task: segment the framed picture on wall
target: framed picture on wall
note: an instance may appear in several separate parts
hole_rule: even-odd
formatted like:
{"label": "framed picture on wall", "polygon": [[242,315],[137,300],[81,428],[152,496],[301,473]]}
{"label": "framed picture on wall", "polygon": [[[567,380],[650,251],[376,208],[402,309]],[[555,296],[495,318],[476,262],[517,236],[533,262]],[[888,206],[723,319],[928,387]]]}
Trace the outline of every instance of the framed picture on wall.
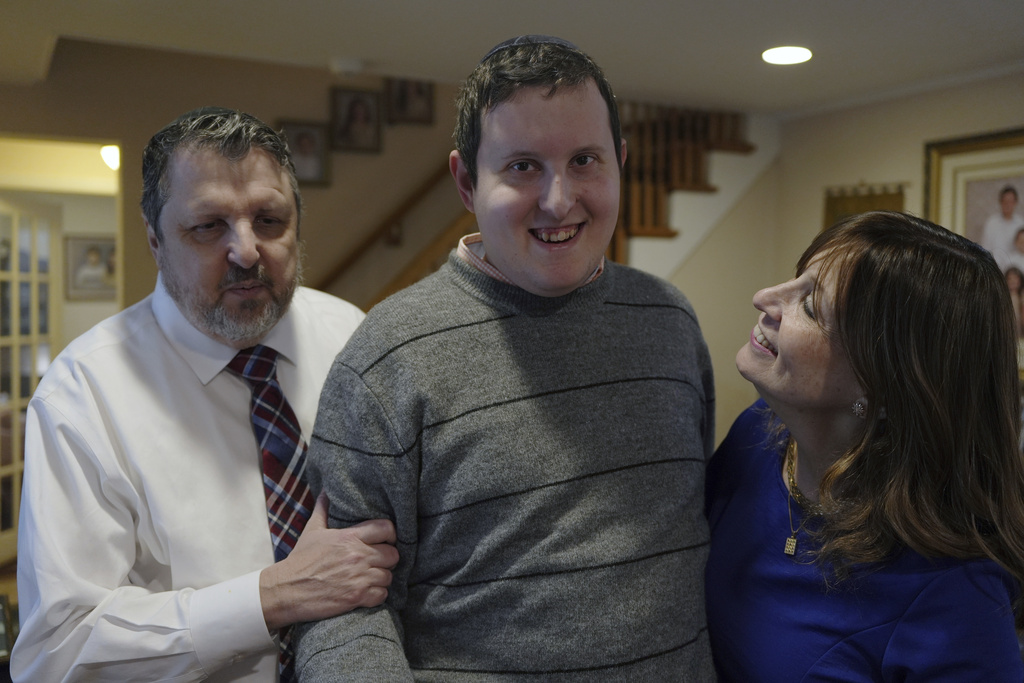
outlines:
{"label": "framed picture on wall", "polygon": [[388,119],[389,124],[407,123],[422,124],[432,124],[434,119],[433,103],[434,99],[434,87],[432,82],[404,79],[388,79],[386,88]]}
{"label": "framed picture on wall", "polygon": [[8,595],[0,595],[0,632],[0,662],[9,662],[11,650],[14,642],[14,635],[12,627],[12,614]]}
{"label": "framed picture on wall", "polygon": [[856,214],[877,210],[904,211],[904,192],[902,184],[884,185],[868,185],[863,183],[856,186],[830,188],[826,190],[824,219],[822,229],[826,229],[841,219]]}
{"label": "framed picture on wall", "polygon": [[1021,305],[1021,298],[1024,294],[1024,217],[1019,200],[1024,188],[1024,128],[926,144],[925,209],[928,218],[978,243],[990,252],[1004,275],[1015,307],[1018,337],[1018,372],[1024,382],[1024,310]]}
{"label": "framed picture on wall", "polygon": [[1024,188],[1024,128],[975,136],[934,142],[926,144],[925,213],[927,218],[986,246],[1003,266],[1013,247],[1013,226],[1017,223],[1024,225],[1024,217],[1018,199]]}
{"label": "framed picture on wall", "polygon": [[110,301],[116,298],[115,238],[106,236],[91,236],[75,235],[65,237],[65,285],[66,299],[72,301]]}
{"label": "framed picture on wall", "polygon": [[301,184],[324,185],[329,184],[329,142],[328,125],[323,123],[283,120],[279,122],[279,127],[286,138],[295,168],[296,178]]}
{"label": "framed picture on wall", "polygon": [[331,92],[331,132],[332,148],[339,151],[379,152],[381,147],[381,98],[379,92],[341,88],[334,88]]}

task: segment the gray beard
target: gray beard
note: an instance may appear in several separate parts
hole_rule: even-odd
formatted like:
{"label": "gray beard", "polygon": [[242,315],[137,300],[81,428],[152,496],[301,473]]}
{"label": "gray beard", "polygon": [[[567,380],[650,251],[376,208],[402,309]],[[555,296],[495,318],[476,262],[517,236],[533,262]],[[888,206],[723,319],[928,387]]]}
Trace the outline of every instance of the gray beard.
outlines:
{"label": "gray beard", "polygon": [[280,296],[275,295],[274,282],[266,273],[261,263],[246,270],[233,265],[219,284],[222,288],[238,282],[256,280],[268,287],[272,299],[266,303],[250,301],[243,304],[240,312],[230,313],[219,300],[211,304],[199,300],[196,290],[186,291],[175,275],[161,263],[162,281],[170,297],[193,326],[207,334],[236,344],[242,342],[254,344],[261,339],[273,328],[286,312],[296,289],[301,284],[303,273],[301,257],[296,267],[296,277]]}

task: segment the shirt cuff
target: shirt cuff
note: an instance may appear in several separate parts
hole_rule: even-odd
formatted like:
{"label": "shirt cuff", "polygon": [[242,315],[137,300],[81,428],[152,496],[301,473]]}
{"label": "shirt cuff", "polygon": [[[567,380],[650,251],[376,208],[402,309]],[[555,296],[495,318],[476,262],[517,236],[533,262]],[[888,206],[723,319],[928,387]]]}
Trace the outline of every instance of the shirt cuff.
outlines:
{"label": "shirt cuff", "polygon": [[260,571],[256,571],[237,578],[196,590],[192,598],[190,613],[190,627],[197,658],[206,672],[210,673],[254,654],[276,648],[276,641],[268,631],[262,610],[259,588]]}

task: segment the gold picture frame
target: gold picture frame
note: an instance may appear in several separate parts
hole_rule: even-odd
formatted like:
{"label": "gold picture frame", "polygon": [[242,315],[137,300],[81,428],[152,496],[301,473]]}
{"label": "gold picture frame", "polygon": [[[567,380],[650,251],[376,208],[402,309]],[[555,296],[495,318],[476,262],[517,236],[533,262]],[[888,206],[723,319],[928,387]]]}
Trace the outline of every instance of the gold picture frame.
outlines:
{"label": "gold picture frame", "polygon": [[378,153],[382,149],[381,128],[382,106],[380,92],[339,87],[331,89],[331,148],[337,151]]}
{"label": "gold picture frame", "polygon": [[65,257],[65,298],[70,301],[114,301],[116,297],[116,268],[115,261],[116,239],[109,236],[69,235],[64,237]]}
{"label": "gold picture frame", "polygon": [[295,170],[296,179],[300,184],[325,186],[329,184],[330,160],[330,144],[328,123],[288,120],[282,120],[277,123],[288,144]]}
{"label": "gold picture frame", "polygon": [[388,79],[385,89],[389,124],[432,124],[434,120],[434,87],[433,82],[408,79]]}
{"label": "gold picture frame", "polygon": [[997,204],[999,192],[1007,185],[1014,185],[1019,193],[1024,193],[1024,127],[972,136],[927,143],[925,149],[925,176],[924,209],[925,217],[975,241],[979,241],[982,226]]}

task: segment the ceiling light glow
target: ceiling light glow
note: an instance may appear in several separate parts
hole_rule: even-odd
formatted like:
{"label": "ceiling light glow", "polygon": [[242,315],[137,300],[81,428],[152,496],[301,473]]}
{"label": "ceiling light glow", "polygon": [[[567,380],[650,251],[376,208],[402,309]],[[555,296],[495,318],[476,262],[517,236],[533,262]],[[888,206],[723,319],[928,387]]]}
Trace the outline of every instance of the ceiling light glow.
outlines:
{"label": "ceiling light glow", "polygon": [[797,64],[805,62],[811,59],[812,55],[811,51],[807,48],[792,46],[783,46],[770,49],[762,53],[762,59],[766,62],[771,64],[784,65]]}

